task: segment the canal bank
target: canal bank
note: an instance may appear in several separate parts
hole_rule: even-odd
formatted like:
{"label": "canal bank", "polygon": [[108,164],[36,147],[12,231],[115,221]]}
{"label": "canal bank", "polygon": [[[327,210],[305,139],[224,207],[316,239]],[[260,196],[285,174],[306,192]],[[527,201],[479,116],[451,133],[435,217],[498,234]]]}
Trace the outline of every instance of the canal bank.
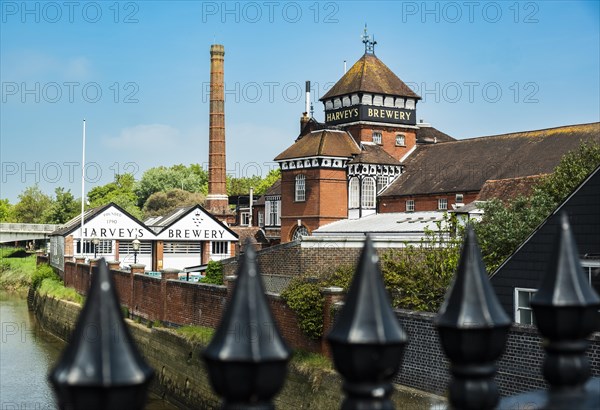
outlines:
{"label": "canal bank", "polygon": [[[208,341],[191,342],[171,329],[156,327],[151,328],[127,319],[127,324],[138,347],[148,362],[157,371],[151,389],[154,393],[183,409],[219,408],[219,401],[212,391],[200,354]],[[293,361],[289,367],[289,374],[283,389],[276,399],[275,403],[277,407],[283,409],[298,408],[323,409],[338,408],[341,401],[341,378],[333,371]],[[43,328],[64,340],[68,339],[80,311],[80,305],[31,292],[28,299],[29,305]],[[429,409],[434,405],[442,402],[438,396],[431,396],[415,391],[397,389],[393,399],[397,408],[408,409]]]}

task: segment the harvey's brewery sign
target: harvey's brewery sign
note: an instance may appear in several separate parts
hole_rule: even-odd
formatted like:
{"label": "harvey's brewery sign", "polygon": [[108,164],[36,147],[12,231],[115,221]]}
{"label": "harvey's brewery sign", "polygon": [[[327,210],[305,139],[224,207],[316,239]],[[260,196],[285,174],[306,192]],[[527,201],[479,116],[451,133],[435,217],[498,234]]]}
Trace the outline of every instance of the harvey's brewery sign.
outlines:
{"label": "harvey's brewery sign", "polygon": [[324,111],[326,123],[331,125],[359,121],[364,121],[381,122],[397,124],[416,125],[415,110],[401,108],[361,105],[356,106],[346,107]]}

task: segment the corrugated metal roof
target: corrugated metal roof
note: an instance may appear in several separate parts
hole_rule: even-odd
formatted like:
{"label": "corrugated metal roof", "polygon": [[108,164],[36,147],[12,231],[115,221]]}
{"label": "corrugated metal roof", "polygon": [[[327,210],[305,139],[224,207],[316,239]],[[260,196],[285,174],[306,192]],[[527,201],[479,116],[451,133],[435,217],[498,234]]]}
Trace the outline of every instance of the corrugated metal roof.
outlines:
{"label": "corrugated metal roof", "polygon": [[337,233],[343,234],[356,233],[384,233],[388,234],[417,233],[423,233],[425,229],[436,230],[437,228],[436,222],[442,222],[442,228],[445,228],[444,219],[444,212],[430,211],[432,212],[415,212],[374,214],[358,219],[337,221],[323,226],[313,231],[313,236],[325,235],[329,235]]}

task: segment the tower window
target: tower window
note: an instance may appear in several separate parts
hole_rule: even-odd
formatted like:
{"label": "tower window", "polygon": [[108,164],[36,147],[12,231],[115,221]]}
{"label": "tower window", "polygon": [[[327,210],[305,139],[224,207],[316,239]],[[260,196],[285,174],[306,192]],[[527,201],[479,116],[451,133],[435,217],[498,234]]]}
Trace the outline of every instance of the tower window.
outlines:
{"label": "tower window", "polygon": [[382,144],[382,133],[380,132],[373,132],[372,137],[372,142],[378,144]]}
{"label": "tower window", "polygon": [[362,208],[375,208],[375,188],[376,190],[375,181],[371,178],[365,178],[362,182]]}
{"label": "tower window", "polygon": [[300,202],[306,201],[305,200],[305,176],[304,174],[300,174],[295,177],[295,201]]}
{"label": "tower window", "polygon": [[396,146],[405,146],[405,135],[401,134],[397,134],[399,135],[396,135]]}
{"label": "tower window", "polygon": [[350,209],[354,209],[359,207],[359,190],[360,190],[358,178],[354,177],[350,179],[349,188],[349,207]]}

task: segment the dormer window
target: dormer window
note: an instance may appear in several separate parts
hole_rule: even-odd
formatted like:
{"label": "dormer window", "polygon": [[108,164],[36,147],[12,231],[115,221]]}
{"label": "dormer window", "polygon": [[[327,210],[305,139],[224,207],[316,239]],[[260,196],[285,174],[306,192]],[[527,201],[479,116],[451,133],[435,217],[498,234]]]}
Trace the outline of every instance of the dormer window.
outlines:
{"label": "dormer window", "polygon": [[405,135],[403,134],[397,134],[396,137],[396,146],[406,146],[405,141]]}
{"label": "dormer window", "polygon": [[382,133],[380,132],[375,131],[372,135],[372,142],[378,144],[382,145]]}

